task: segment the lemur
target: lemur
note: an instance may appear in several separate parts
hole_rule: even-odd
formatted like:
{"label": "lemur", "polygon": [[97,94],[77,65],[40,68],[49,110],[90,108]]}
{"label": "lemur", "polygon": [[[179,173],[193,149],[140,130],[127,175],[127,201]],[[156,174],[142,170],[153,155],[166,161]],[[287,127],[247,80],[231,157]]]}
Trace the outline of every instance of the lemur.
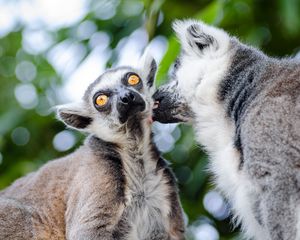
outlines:
{"label": "lemur", "polygon": [[59,106],[57,110],[58,118],[64,122],[68,127],[85,132],[88,136],[82,146],[74,152],[62,158],[51,161],[43,166],[39,170],[17,180],[9,187],[0,192],[0,239],[10,240],[25,239],[52,239],[91,240],[95,239],[110,240],[183,240],[185,228],[183,218],[183,213],[179,200],[176,180],[168,164],[161,156],[152,140],[151,119],[153,102],[152,98],[155,88],[153,83],[157,67],[154,59],[146,52],[140,61],[138,67],[121,67],[107,71],[89,86],[80,102]]}
{"label": "lemur", "polygon": [[174,21],[173,27],[180,41],[182,50],[177,59],[170,74],[169,82],[159,88],[154,95],[155,102],[154,119],[163,122],[184,122],[192,124],[198,142],[203,145],[209,156],[209,168],[213,174],[216,186],[225,196],[232,206],[236,222],[241,224],[246,239],[267,240],[293,240],[300,239],[300,64],[299,60],[291,58],[278,59],[267,56],[259,50],[244,44],[224,31],[195,20]]}

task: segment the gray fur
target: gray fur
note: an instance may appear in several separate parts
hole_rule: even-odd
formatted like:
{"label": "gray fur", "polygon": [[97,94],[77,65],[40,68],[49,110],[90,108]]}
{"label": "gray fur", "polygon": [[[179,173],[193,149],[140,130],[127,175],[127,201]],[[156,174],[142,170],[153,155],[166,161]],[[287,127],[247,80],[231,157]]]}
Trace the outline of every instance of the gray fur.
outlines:
{"label": "gray fur", "polygon": [[[121,68],[106,72],[88,88],[82,102],[64,106],[58,108],[58,116],[70,127],[90,133],[83,146],[65,157],[51,161],[37,171],[15,181],[12,185],[0,192],[0,239],[10,240],[45,239],[118,240],[180,240],[184,239],[184,230],[183,215],[179,200],[175,177],[165,160],[162,159],[152,140],[151,125],[148,120],[153,104],[151,97],[154,89],[147,85],[149,79],[148,74],[154,77],[153,66],[146,63],[138,68]],[[120,101],[118,97],[118,88],[132,91],[136,91],[144,100],[146,108],[129,117],[125,123],[121,123],[115,105]],[[109,111],[94,107],[94,94],[106,90],[111,90],[109,102]],[[143,77],[139,88],[122,85],[122,77],[126,71],[133,71]]]}
{"label": "gray fur", "polygon": [[[230,70],[220,86],[220,98],[227,110],[228,116],[235,122],[236,128],[236,146],[242,154],[241,162],[245,165],[242,170],[247,172],[255,182],[259,184],[263,192],[260,198],[258,221],[269,229],[271,239],[296,239],[297,216],[296,209],[299,204],[300,190],[298,182],[299,171],[297,166],[300,162],[300,112],[296,109],[299,104],[300,84],[300,65],[292,59],[285,59],[281,60],[269,58],[256,50],[242,45],[233,40],[232,44],[236,50]],[[282,225],[283,221],[290,224]]]}
{"label": "gray fur", "polygon": [[[212,142],[206,142],[205,138],[199,136],[214,162],[216,151],[221,151],[217,145],[218,138],[217,134],[220,132],[221,139],[229,139],[230,136],[222,134],[227,132],[231,134],[230,130],[220,129],[214,132],[216,125],[210,125],[215,128],[211,131],[209,121],[213,122],[217,120],[208,118],[204,126],[200,117],[206,115],[201,111],[210,111],[225,124],[233,127],[233,135],[232,144],[238,153],[239,169],[232,168],[232,175],[242,176],[240,182],[233,182],[232,189],[243,187],[242,178],[246,178],[248,182],[245,186],[243,198],[252,208],[244,212],[239,206],[237,195],[231,193],[230,186],[224,188],[224,184],[216,180],[218,188],[226,195],[233,205],[237,218],[242,221],[243,228],[249,239],[269,240],[294,240],[299,239],[300,199],[300,173],[299,169],[300,163],[300,62],[292,58],[278,59],[269,57],[258,50],[240,43],[236,38],[228,36],[225,32],[194,21],[178,23],[175,29],[181,40],[183,48],[180,58],[180,66],[176,68],[172,75],[170,82],[159,89],[154,96],[160,96],[160,103],[158,108],[154,110],[154,116],[163,122],[174,117],[179,120],[185,116],[192,116],[187,121],[192,122],[198,135],[205,134],[209,138],[217,140],[214,146]],[[191,74],[185,79],[183,74],[182,65],[187,64],[187,58],[183,59],[187,55],[194,57],[195,61],[206,63],[203,58],[212,64],[219,59],[224,59],[226,70],[203,83],[203,77],[215,74],[199,70],[204,75]],[[208,33],[215,40],[211,40],[225,50],[217,56],[218,49],[213,50],[214,46],[199,46],[191,44],[203,39]],[[216,97],[210,96],[213,101],[209,102],[197,95],[202,84],[207,84],[207,91],[217,92]],[[224,161],[213,169],[216,179],[220,177],[218,169],[227,169],[228,160],[224,157]],[[171,105],[169,105],[171,116],[161,116],[160,111],[164,108],[162,98]],[[196,85],[188,91],[183,86],[174,88],[184,81]],[[247,211],[254,216],[256,223],[252,221],[244,222],[247,216],[243,215]],[[178,105],[189,106],[184,116],[178,110]],[[223,67],[209,65],[213,70]],[[217,85],[209,85],[209,81],[215,81]],[[202,89],[200,93],[205,93],[206,89]],[[228,42],[228,47],[221,46]],[[254,224],[250,229],[249,223]],[[200,26],[191,28],[195,24]],[[218,133],[213,136],[209,133]],[[231,144],[226,142],[225,147]]]}

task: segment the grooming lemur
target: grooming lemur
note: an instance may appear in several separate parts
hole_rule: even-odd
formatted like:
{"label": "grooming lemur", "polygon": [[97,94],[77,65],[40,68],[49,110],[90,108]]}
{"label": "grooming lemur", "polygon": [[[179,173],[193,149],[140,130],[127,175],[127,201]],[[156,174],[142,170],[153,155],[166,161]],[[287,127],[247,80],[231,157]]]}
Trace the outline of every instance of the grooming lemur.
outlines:
{"label": "grooming lemur", "polygon": [[181,43],[182,51],[176,61],[168,83],[159,88],[154,97],[158,104],[154,112],[154,118],[162,122],[190,122],[194,127],[197,139],[206,149],[210,157],[210,169],[213,173],[217,188],[221,190],[230,202],[237,220],[242,223],[242,228],[247,239],[270,240],[291,240],[300,239],[300,61],[292,58],[278,59],[269,57],[258,50],[243,44],[236,38],[230,36],[222,30],[194,20],[187,20],[174,22],[174,29]]}
{"label": "grooming lemur", "polygon": [[37,171],[17,180],[9,187],[0,192],[0,239],[10,240],[25,239],[73,239],[90,240],[97,239],[110,240],[115,239],[142,240],[177,240],[184,239],[184,227],[182,210],[180,205],[176,183],[174,176],[166,161],[162,159],[152,139],[150,117],[151,119],[153,102],[152,97],[154,90],[153,82],[156,70],[156,64],[153,58],[146,53],[137,68],[121,67],[107,71],[88,87],[81,102],[58,107],[58,117],[68,126],[90,134],[83,145],[73,153],[62,158],[50,162]]}

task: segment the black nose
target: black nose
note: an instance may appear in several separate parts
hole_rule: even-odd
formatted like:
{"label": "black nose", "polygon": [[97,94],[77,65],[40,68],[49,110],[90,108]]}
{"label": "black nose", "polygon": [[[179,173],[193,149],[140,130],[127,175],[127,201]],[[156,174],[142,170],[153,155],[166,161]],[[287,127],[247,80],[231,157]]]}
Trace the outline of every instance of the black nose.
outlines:
{"label": "black nose", "polygon": [[131,117],[136,116],[137,113],[145,110],[145,102],[144,100],[139,93],[129,89],[122,89],[119,91],[119,95],[117,105],[117,109],[119,113],[119,118],[121,122],[122,123],[126,122],[130,116]]}
{"label": "black nose", "polygon": [[120,101],[121,103],[126,105],[127,104],[133,103],[134,102],[136,98],[134,93],[130,92],[126,92],[128,93],[125,93],[125,95],[121,95],[120,97]]}

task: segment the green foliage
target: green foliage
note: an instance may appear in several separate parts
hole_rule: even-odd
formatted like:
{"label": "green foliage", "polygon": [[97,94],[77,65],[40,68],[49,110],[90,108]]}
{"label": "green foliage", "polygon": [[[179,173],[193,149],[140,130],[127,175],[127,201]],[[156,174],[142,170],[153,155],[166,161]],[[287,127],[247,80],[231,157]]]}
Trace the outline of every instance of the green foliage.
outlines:
{"label": "green foliage", "polygon": [[[81,144],[84,136],[73,132],[76,144],[68,151],[60,152],[53,147],[53,140],[56,134],[64,130],[64,125],[54,119],[54,114],[49,114],[49,109],[63,100],[57,91],[64,83],[65,78],[64,74],[56,71],[48,60],[47,56],[53,47],[66,40],[79,44],[84,48],[83,56],[73,69],[75,69],[87,58],[93,49],[89,43],[89,39],[79,39],[76,34],[79,24],[87,20],[95,24],[97,31],[105,32],[110,38],[109,46],[111,54],[106,64],[107,68],[115,64],[119,55],[118,44],[138,28],[147,29],[149,40],[161,35],[166,38],[168,43],[166,52],[160,64],[157,79],[157,85],[163,84],[167,79],[169,69],[180,50],[179,44],[171,30],[171,24],[174,19],[193,18],[200,19],[210,24],[220,26],[230,33],[235,35],[245,42],[261,48],[268,54],[282,56],[298,53],[300,38],[300,21],[298,17],[300,12],[300,3],[296,0],[257,1],[253,0],[164,0],[101,1],[91,0],[88,13],[79,23],[53,31],[45,30],[52,40],[48,49],[36,54],[28,52],[24,47],[24,30],[29,30],[20,21],[10,33],[0,39],[0,147],[0,189],[9,185],[13,180],[36,169],[49,160],[62,156],[72,151]],[[212,188],[211,179],[206,171],[208,159],[201,148],[194,143],[192,129],[187,126],[181,126],[176,133],[179,138],[172,150],[164,155],[171,162],[179,182],[182,203],[191,225],[206,222],[216,227],[220,235],[220,239],[235,239],[237,230],[232,232],[229,218],[219,220],[209,213],[203,204],[203,199]],[[23,61],[28,62],[34,65],[36,74],[31,81],[20,81],[16,75],[16,67]],[[30,86],[36,96],[36,102],[31,106],[26,106],[16,99],[25,93],[16,90],[25,85]],[[100,19],[96,12],[109,2],[115,6],[116,13],[107,19]]]}

